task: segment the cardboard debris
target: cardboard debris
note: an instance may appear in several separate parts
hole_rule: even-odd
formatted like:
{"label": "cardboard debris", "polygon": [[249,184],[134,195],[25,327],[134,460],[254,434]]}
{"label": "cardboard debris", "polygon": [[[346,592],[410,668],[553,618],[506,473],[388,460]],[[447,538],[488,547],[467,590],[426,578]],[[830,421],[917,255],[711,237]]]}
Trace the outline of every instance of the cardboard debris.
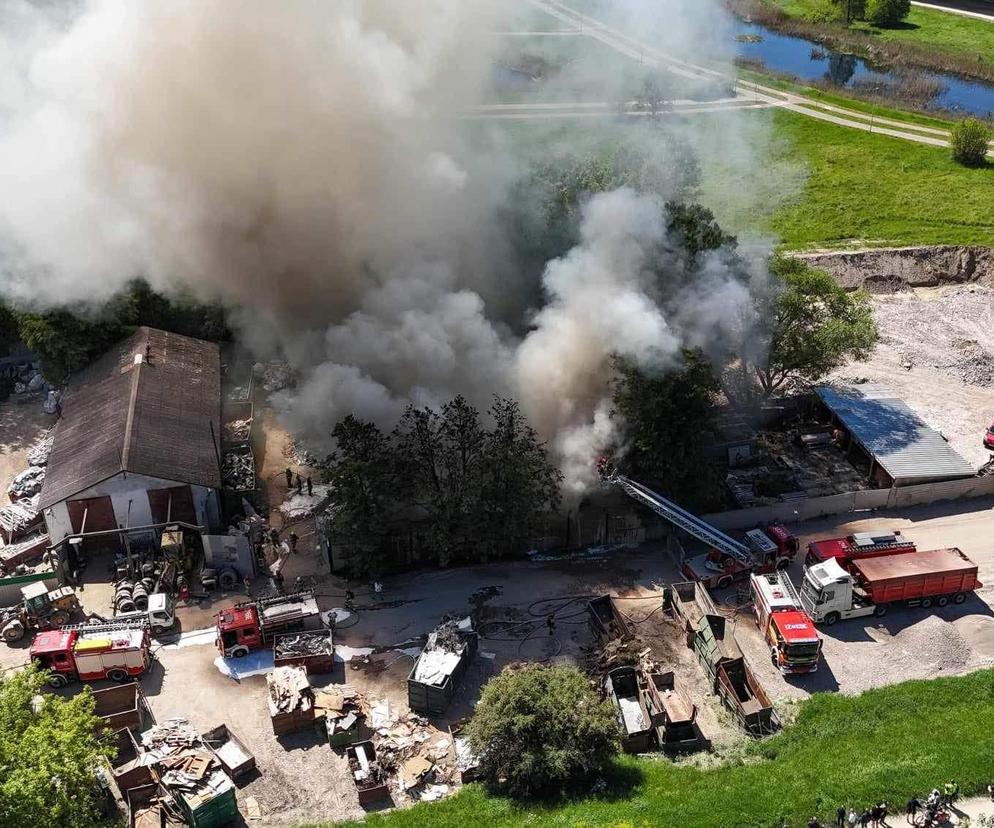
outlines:
{"label": "cardboard debris", "polygon": [[416,786],[421,783],[434,767],[433,763],[421,756],[415,756],[403,762],[400,767],[399,772],[399,781],[402,789],[407,790]]}
{"label": "cardboard debris", "polygon": [[282,713],[311,710],[314,705],[314,694],[310,686],[305,669],[300,667],[281,666],[274,669],[266,678],[269,694],[268,702],[271,717]]}
{"label": "cardboard debris", "polygon": [[245,801],[246,813],[247,818],[251,820],[257,820],[262,818],[262,814],[261,807],[257,799],[252,796],[248,796]]}

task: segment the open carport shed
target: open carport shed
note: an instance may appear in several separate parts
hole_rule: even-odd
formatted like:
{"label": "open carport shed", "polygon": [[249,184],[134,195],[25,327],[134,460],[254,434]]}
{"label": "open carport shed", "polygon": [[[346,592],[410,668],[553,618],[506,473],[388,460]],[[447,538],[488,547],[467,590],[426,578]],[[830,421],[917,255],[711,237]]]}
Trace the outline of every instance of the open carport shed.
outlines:
{"label": "open carport shed", "polygon": [[830,412],[834,422],[848,433],[851,443],[860,447],[870,458],[870,477],[885,486],[903,486],[975,477],[976,470],[952,448],[941,434],[927,425],[908,405],[883,386],[871,384],[856,386],[822,386],[815,393]]}

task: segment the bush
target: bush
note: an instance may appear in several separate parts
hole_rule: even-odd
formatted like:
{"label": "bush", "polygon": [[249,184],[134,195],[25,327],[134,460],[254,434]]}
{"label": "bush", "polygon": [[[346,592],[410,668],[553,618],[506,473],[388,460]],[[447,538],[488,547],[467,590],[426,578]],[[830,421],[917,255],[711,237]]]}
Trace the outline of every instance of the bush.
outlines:
{"label": "bush", "polygon": [[954,160],[966,166],[973,167],[981,166],[985,163],[991,132],[986,124],[976,119],[971,118],[958,123],[951,130],[951,143]]}
{"label": "bush", "polygon": [[910,12],[911,8],[910,0],[866,0],[864,19],[876,26],[884,27],[893,25],[905,19]]}
{"label": "bush", "polygon": [[574,668],[530,665],[507,668],[485,686],[475,713],[467,728],[467,735],[473,750],[480,758],[480,775],[491,787],[517,797],[532,797],[538,795],[559,795],[572,791],[589,790],[589,785],[601,778],[619,748],[619,729],[612,706],[597,697],[584,674]]}

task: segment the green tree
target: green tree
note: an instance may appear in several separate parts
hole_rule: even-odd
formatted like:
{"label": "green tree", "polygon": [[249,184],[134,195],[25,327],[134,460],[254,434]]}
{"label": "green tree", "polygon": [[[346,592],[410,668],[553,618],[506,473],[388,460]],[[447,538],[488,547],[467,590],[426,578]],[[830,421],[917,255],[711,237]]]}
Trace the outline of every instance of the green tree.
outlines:
{"label": "green tree", "polygon": [[114,320],[99,322],[85,320],[66,310],[55,310],[42,313],[27,312],[18,314],[18,331],[21,339],[39,358],[41,372],[50,383],[61,384],[74,372],[85,366],[113,343],[128,334],[127,328]]}
{"label": "green tree", "polygon": [[37,828],[92,828],[98,821],[95,807],[95,771],[102,758],[111,758],[114,752],[111,742],[95,735],[99,719],[94,714],[94,700],[89,688],[69,700],[46,693],[37,709],[33,701],[45,684],[45,673],[29,668],[0,678],[0,826],[22,825]]}
{"label": "green tree", "polygon": [[491,557],[519,553],[527,548],[527,544],[542,531],[542,522],[559,509],[560,485],[564,475],[550,462],[546,447],[524,417],[517,402],[509,399],[497,398],[488,413],[493,425],[486,435],[483,450],[483,483],[481,503],[482,519],[483,557]]}
{"label": "green tree", "polygon": [[704,456],[704,449],[720,387],[709,362],[699,351],[684,351],[681,364],[665,370],[654,371],[640,368],[627,360],[615,359],[616,379],[613,398],[615,410],[624,420],[622,440],[626,447],[624,462],[631,475],[652,484],[661,492],[695,508],[707,510],[721,506],[717,494],[721,490],[714,461]]}
{"label": "green tree", "polygon": [[750,343],[743,343],[743,366],[750,366],[764,398],[800,386],[813,384],[848,361],[866,359],[877,342],[878,336],[870,297],[864,291],[848,292],[827,273],[812,268],[794,257],[776,257],[771,264],[770,286],[756,297],[758,329],[752,332]]}
{"label": "green tree", "polygon": [[910,0],[866,0],[865,5],[864,19],[877,27],[890,27],[895,25],[906,18],[910,12],[911,8]]}
{"label": "green tree", "polygon": [[951,131],[951,138],[952,154],[955,161],[967,167],[979,167],[985,165],[991,136],[991,129],[985,122],[972,118],[968,118],[954,125]]}
{"label": "green tree", "polygon": [[490,786],[516,797],[563,794],[586,790],[603,775],[619,747],[619,729],[612,706],[596,696],[586,675],[574,668],[532,664],[524,667],[509,667],[485,685],[475,712],[466,731],[472,749],[480,758],[480,774]]}
{"label": "green tree", "polygon": [[454,559],[473,555],[480,530],[484,433],[478,411],[460,396],[443,406],[440,413],[428,408],[408,406],[395,432],[401,478],[408,502],[422,510],[428,517],[430,545],[440,564],[445,565]]}
{"label": "green tree", "polygon": [[325,472],[334,492],[334,503],[330,511],[329,532],[352,546],[355,552],[351,560],[352,575],[358,577],[382,575],[392,523],[398,514],[396,460],[389,438],[374,424],[350,415],[334,427],[332,435],[336,442],[336,450],[324,463]]}

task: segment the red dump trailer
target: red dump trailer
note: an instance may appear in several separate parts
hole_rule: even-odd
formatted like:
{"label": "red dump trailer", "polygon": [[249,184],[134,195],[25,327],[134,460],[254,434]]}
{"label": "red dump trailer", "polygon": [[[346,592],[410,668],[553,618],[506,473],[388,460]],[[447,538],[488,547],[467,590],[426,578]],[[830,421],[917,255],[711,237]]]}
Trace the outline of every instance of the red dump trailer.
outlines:
{"label": "red dump trailer", "polygon": [[979,588],[978,567],[957,548],[946,548],[919,552],[913,555],[892,555],[853,561],[853,574],[870,599],[877,605],[901,602],[914,602],[928,607],[933,599],[942,606],[950,599],[962,601],[966,594]]}

